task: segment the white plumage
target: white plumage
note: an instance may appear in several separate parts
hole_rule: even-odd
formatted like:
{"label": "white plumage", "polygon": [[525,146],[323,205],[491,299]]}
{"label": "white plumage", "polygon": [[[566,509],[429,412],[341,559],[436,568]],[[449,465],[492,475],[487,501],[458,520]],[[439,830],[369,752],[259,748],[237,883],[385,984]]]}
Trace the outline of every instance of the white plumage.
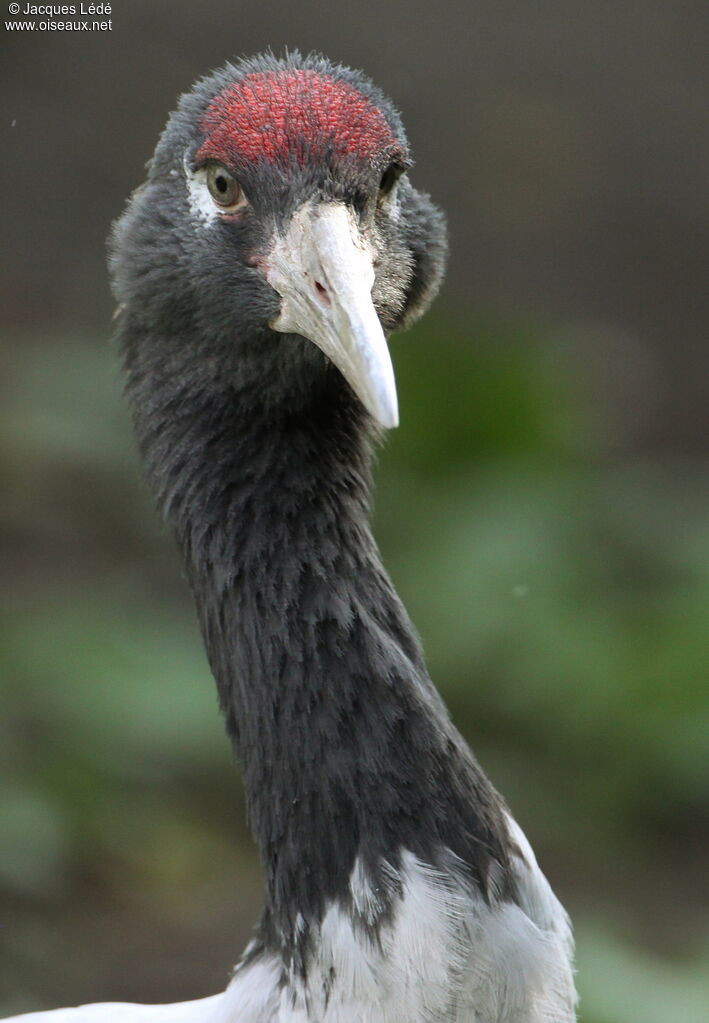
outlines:
{"label": "white plumage", "polygon": [[[391,923],[384,926],[380,943],[372,942],[343,907],[332,904],[320,924],[316,954],[306,982],[293,975],[283,984],[279,958],[266,956],[238,969],[224,993],[196,1001],[153,1006],[124,1003],[102,1003],[12,1017],[20,1023],[319,1023],[574,1023],[576,999],[572,972],[573,942],[567,915],[548,884],[521,829],[510,817],[507,823],[518,850],[515,863],[521,906],[506,903],[491,907],[454,872],[439,872],[405,852],[398,879],[402,885],[402,897]],[[368,887],[358,861],[350,881],[351,894],[358,911],[377,913],[377,894]]]}

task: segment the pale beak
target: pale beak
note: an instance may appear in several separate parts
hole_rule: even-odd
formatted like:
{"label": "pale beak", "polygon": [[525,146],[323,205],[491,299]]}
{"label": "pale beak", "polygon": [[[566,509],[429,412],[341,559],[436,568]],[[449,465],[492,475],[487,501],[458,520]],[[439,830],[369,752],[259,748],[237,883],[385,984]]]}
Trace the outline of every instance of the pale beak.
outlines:
{"label": "pale beak", "polygon": [[375,278],[372,255],[363,242],[353,216],[343,203],[330,202],[323,204],[305,204],[294,214],[284,235],[278,238],[266,260],[266,279],[282,299],[280,314],[269,326],[278,331],[299,334],[316,344],[343,375],[357,396],[378,423],[387,428],[398,426],[398,406],[393,367],[382,327],[373,304],[371,291]]}

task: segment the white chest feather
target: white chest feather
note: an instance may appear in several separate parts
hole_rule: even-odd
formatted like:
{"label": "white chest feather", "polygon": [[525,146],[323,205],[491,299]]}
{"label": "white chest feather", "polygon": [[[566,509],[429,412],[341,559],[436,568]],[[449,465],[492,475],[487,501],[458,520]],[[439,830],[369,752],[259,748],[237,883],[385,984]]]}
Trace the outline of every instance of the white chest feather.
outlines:
{"label": "white chest feather", "polygon": [[[567,917],[542,874],[520,829],[512,821],[509,828],[521,854],[517,862],[521,906],[505,903],[490,907],[454,876],[438,872],[405,852],[399,874],[403,894],[390,921],[381,926],[377,942],[354,915],[333,904],[321,924],[316,956],[310,964],[306,980],[293,976],[281,987],[277,962],[262,960],[237,973],[214,1023],[440,1023],[574,1023],[576,1002],[571,965],[573,946]],[[377,894],[368,886],[358,863],[351,878],[351,897],[360,920],[377,917]]]}
{"label": "white chest feather", "polygon": [[306,977],[284,975],[283,962],[275,955],[264,955],[239,968],[224,994],[193,1002],[159,1006],[116,1004],[92,1005],[23,1017],[23,1023],[574,1023],[576,999],[572,968],[573,944],[567,916],[544,877],[520,828],[510,819],[508,832],[518,851],[513,859],[519,902],[489,905],[452,871],[443,874],[405,852],[395,879],[402,893],[390,918],[381,924],[376,940],[369,925],[382,914],[379,898],[358,862],[350,880],[351,907],[332,905],[320,925]]}

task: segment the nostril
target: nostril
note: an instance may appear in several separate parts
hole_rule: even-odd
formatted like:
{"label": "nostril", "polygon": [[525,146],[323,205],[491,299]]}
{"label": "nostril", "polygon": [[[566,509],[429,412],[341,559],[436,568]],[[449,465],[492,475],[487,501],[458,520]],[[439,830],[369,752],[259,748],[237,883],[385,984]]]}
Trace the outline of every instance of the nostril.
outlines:
{"label": "nostril", "polygon": [[329,306],[330,304],[330,298],[326,288],[317,280],[314,283],[314,287],[317,295],[320,300],[324,305]]}

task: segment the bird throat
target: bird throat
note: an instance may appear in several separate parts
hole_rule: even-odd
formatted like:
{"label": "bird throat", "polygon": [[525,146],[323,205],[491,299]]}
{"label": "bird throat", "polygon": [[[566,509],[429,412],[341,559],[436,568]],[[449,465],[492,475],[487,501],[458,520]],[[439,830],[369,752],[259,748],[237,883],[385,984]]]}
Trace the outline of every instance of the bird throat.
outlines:
{"label": "bird throat", "polygon": [[[491,864],[505,862],[504,836],[497,797],[450,722],[442,702],[427,675],[416,634],[382,566],[369,524],[371,433],[366,414],[337,373],[330,388],[297,412],[245,408],[234,390],[185,389],[142,375],[129,384],[144,457],[162,508],[175,528],[196,602],[204,640],[228,728],[243,770],[249,819],[265,871],[267,918],[276,922],[278,933],[295,935],[298,919],[321,920],[328,905],[347,899],[355,863],[364,864],[377,888],[377,872],[396,868],[404,850],[434,864],[442,847],[455,853],[484,890]],[[141,399],[141,388],[152,396],[149,405]]]}

